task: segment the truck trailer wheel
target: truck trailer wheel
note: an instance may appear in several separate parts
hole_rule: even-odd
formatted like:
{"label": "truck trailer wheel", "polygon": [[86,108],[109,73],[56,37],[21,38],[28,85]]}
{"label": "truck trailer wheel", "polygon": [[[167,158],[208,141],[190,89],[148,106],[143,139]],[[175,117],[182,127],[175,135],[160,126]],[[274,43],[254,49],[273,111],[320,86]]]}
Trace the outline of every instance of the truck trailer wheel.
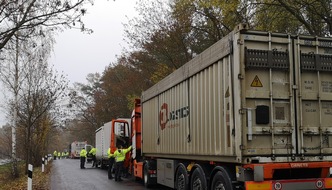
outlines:
{"label": "truck trailer wheel", "polygon": [[203,169],[201,167],[197,167],[192,174],[191,179],[190,189],[194,190],[198,189],[199,190],[207,190],[207,184],[205,175]]}
{"label": "truck trailer wheel", "polygon": [[186,168],[184,165],[185,164],[180,163],[182,164],[179,164],[176,174],[175,183],[175,188],[178,190],[188,190],[188,186],[189,180]]}
{"label": "truck trailer wheel", "polygon": [[233,190],[232,183],[229,176],[227,172],[224,168],[220,168],[220,172],[219,170],[214,176],[211,185],[211,190]]}
{"label": "truck trailer wheel", "polygon": [[143,176],[144,186],[148,188],[152,187],[151,186],[151,180],[148,167],[148,164],[146,164],[144,165]]}

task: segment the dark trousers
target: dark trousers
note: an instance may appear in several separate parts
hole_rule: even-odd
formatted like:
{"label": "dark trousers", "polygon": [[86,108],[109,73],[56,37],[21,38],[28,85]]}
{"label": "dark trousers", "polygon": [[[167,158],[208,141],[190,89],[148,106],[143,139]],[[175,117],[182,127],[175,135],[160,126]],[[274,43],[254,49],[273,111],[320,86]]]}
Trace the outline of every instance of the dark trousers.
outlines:
{"label": "dark trousers", "polygon": [[54,156],[54,160],[56,160],[56,156]]}
{"label": "dark trousers", "polygon": [[121,162],[116,162],[115,167],[115,180],[117,181],[121,180],[121,176],[123,169],[124,161],[119,161]]}
{"label": "dark trousers", "polygon": [[92,160],[93,162],[92,167],[96,166],[96,156],[94,155],[92,155]]}
{"label": "dark trousers", "polygon": [[114,162],[114,158],[109,158],[108,173],[108,179],[112,179],[113,178],[112,175],[112,169]]}
{"label": "dark trousers", "polygon": [[80,167],[81,169],[85,168],[84,164],[85,166],[85,159],[87,158],[83,157],[80,157]]}

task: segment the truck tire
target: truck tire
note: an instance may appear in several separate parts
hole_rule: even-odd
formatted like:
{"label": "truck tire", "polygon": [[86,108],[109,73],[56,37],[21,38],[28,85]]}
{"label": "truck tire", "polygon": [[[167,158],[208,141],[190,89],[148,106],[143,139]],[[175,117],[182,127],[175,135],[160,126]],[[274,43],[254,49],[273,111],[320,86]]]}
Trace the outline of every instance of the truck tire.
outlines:
{"label": "truck tire", "polygon": [[211,190],[233,190],[232,183],[228,173],[227,172],[224,168],[220,168],[220,169],[214,176],[211,185]]}
{"label": "truck tire", "polygon": [[188,190],[189,179],[186,168],[184,165],[185,164],[180,163],[182,164],[179,164],[176,174],[175,183],[175,188],[178,190]]}
{"label": "truck tire", "polygon": [[151,186],[151,180],[148,167],[148,164],[146,164],[144,165],[143,174],[143,179],[144,185],[146,188],[150,188]]}
{"label": "truck tire", "polygon": [[197,167],[192,174],[191,178],[190,182],[191,181],[190,187],[192,187],[189,189],[196,189],[203,190],[207,190],[207,183],[205,175],[203,169],[201,167]]}

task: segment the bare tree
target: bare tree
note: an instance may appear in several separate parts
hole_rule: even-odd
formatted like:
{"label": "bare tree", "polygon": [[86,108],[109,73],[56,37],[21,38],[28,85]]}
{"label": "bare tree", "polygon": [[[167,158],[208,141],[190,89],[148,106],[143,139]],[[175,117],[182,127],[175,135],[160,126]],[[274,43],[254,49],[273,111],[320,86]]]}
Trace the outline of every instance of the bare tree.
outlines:
{"label": "bare tree", "polygon": [[[93,0],[51,0],[47,1],[41,0],[16,0],[12,1],[4,0],[0,0],[0,56],[2,67],[1,74],[2,79],[13,93],[15,99],[11,102],[13,118],[12,135],[12,148],[13,174],[16,178],[18,176],[16,158],[16,129],[18,125],[18,111],[19,93],[23,83],[28,77],[27,73],[21,71],[27,71],[26,66],[32,63],[41,62],[45,63],[54,41],[49,39],[45,40],[41,43],[34,41],[36,38],[52,36],[54,32],[67,28],[78,28],[85,32],[93,32],[85,27],[80,18],[86,13],[85,4],[93,4]],[[37,50],[35,49],[37,46],[42,47]],[[33,125],[35,121],[27,125]],[[40,91],[36,94],[40,95]],[[47,45],[43,43],[48,42]],[[33,50],[31,51],[24,51],[26,50]],[[7,63],[6,67],[3,66]],[[47,97],[49,95],[43,95]]]}
{"label": "bare tree", "polygon": [[[8,102],[10,109],[10,115],[13,121],[12,128],[12,150],[13,176],[17,177],[18,175],[16,160],[16,130],[23,126],[24,130],[26,134],[22,136],[22,129],[20,134],[26,141],[20,144],[28,146],[23,150],[26,150],[25,158],[27,164],[31,159],[31,147],[38,147],[36,146],[30,146],[32,139],[31,135],[34,127],[48,127],[52,125],[52,119],[50,113],[55,103],[55,101],[63,91],[66,83],[63,77],[58,80],[57,76],[55,76],[53,72],[48,66],[46,61],[50,54],[54,41],[51,35],[45,35],[49,33],[41,35],[37,35],[26,38],[25,30],[15,33],[15,40],[10,40],[2,51],[7,56],[4,56],[1,65],[0,77],[9,91],[13,93],[13,98]],[[47,120],[47,126],[45,123]]]}
{"label": "bare tree", "polygon": [[34,165],[39,165],[41,157],[46,154],[46,148],[45,146],[46,138],[49,133],[50,129],[56,125],[56,122],[59,118],[59,106],[56,104],[65,94],[67,86],[67,82],[63,75],[58,76],[49,68],[45,62],[30,62],[26,80],[24,80],[18,108],[19,127],[21,127],[23,135],[24,143],[21,147],[23,147],[25,151],[26,171],[27,171],[28,163],[34,163]]}
{"label": "bare tree", "polygon": [[46,1],[42,0],[0,0],[0,50],[4,48],[7,43],[13,38],[18,31],[31,31],[25,35],[28,35],[42,33],[44,28],[51,28],[55,30],[74,27],[79,28],[83,31],[91,32],[91,30],[85,28],[84,24],[80,18],[87,12],[83,5],[89,4],[93,4],[93,0],[50,0]]}

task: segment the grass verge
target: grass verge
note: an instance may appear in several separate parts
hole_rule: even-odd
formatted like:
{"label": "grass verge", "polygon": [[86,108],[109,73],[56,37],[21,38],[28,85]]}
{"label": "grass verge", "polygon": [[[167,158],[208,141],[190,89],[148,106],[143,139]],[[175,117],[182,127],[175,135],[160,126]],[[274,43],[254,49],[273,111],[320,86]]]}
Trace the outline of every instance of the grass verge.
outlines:
{"label": "grass verge", "polygon": [[[11,164],[0,165],[0,190],[24,190],[28,189],[28,177],[25,173],[25,163],[23,162],[18,162],[19,178],[14,179],[11,174]],[[49,190],[50,173],[52,165],[53,164],[48,164],[45,168],[45,172],[42,172],[42,168],[40,167],[33,168],[32,183],[32,189],[35,190]]]}

